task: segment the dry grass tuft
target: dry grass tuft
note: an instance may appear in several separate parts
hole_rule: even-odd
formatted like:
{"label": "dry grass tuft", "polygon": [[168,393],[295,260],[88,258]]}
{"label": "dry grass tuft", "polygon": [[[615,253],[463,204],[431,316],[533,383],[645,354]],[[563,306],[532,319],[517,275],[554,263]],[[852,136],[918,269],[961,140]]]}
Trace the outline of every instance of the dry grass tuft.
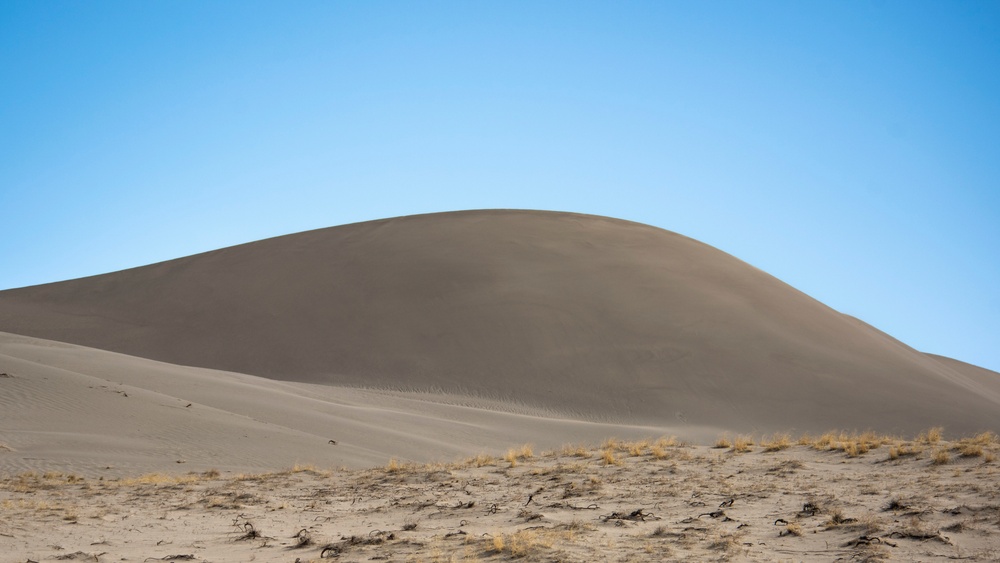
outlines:
{"label": "dry grass tuft", "polygon": [[825,433],[808,444],[806,436],[800,437],[799,444],[808,445],[817,451],[842,451],[849,457],[857,457],[865,454],[871,450],[898,441],[894,437],[887,435],[879,435],[872,431],[866,431],[862,433],[838,431],[834,430]]}
{"label": "dry grass tuft", "polygon": [[915,441],[931,445],[935,444],[942,440],[943,434],[943,427],[933,427],[919,434]]}
{"label": "dry grass tuft", "polygon": [[961,457],[982,457],[985,453],[983,448],[981,445],[973,443],[960,443],[953,447]]}
{"label": "dry grass tuft", "polygon": [[530,556],[539,557],[543,550],[551,548],[557,540],[572,540],[575,532],[569,529],[565,529],[561,531],[549,530],[524,529],[509,534],[499,533],[487,539],[487,550],[499,554],[506,554],[513,558],[522,558]]}
{"label": "dry grass tuft", "polygon": [[753,438],[747,435],[738,435],[733,441],[730,451],[736,453],[745,453],[751,451],[754,444]]}
{"label": "dry grass tuft", "polygon": [[468,467],[482,467],[495,464],[497,460],[494,456],[486,454],[479,454],[466,460],[464,464]]}
{"label": "dry grass tuft", "polygon": [[519,461],[530,459],[534,456],[531,444],[525,444],[517,448],[509,448],[503,459],[510,463],[510,467],[516,467]]}
{"label": "dry grass tuft", "polygon": [[658,438],[654,444],[654,445],[663,448],[678,447],[684,445],[674,436],[664,437],[666,436]]}
{"label": "dry grass tuft", "polygon": [[616,457],[613,451],[609,449],[604,449],[601,455],[601,460],[604,465],[614,465],[619,466],[625,464],[622,460]]}
{"label": "dry grass tuft", "polygon": [[790,448],[792,444],[790,436],[786,433],[776,434],[768,438],[762,438],[760,444],[764,449],[765,452],[772,452],[784,450]]}
{"label": "dry grass tuft", "polygon": [[650,443],[647,439],[642,441],[632,442],[624,444],[626,450],[630,456],[634,457],[638,457],[644,455],[645,451],[650,448]]}
{"label": "dry grass tuft", "polygon": [[564,445],[560,451],[560,455],[582,458],[587,458],[591,457],[591,451],[586,447],[582,445]]}
{"label": "dry grass tuft", "polygon": [[153,485],[164,486],[188,484],[196,482],[202,479],[201,475],[194,474],[180,475],[170,475],[159,473],[151,473],[132,478],[127,478],[120,480],[120,484],[124,486],[147,485]]}
{"label": "dry grass tuft", "polygon": [[387,465],[383,468],[386,473],[398,474],[401,473],[408,473],[416,471],[420,468],[417,465],[411,462],[402,462],[395,458],[391,458]]}
{"label": "dry grass tuft", "polygon": [[943,465],[947,464],[951,461],[950,456],[947,449],[943,448],[938,448],[934,453],[931,460],[932,465]]}
{"label": "dry grass tuft", "polygon": [[721,534],[720,536],[711,542],[708,547],[713,550],[723,551],[727,553],[735,551],[741,548],[740,537],[732,534]]}
{"label": "dry grass tuft", "polygon": [[729,434],[721,434],[717,439],[713,447],[718,448],[731,448],[733,444],[728,435]]}

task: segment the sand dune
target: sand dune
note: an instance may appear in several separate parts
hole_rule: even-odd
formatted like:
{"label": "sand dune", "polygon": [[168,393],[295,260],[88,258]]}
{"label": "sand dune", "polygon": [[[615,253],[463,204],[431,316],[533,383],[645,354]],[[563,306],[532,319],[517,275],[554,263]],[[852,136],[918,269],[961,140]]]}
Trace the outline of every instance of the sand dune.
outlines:
{"label": "sand dune", "polygon": [[521,211],[472,211],[386,219],[284,236],[106,275],[0,292],[0,330],[128,354],[175,364],[238,372],[277,381],[451,394],[521,405],[559,416],[656,427],[729,428],[740,431],[820,431],[837,426],[909,434],[939,424],[960,435],[1000,427],[1000,396],[995,373],[918,352],[874,328],[835,311],[761,271],[707,245],[661,229],[615,219],[564,213]]}
{"label": "sand dune", "polygon": [[[106,275],[0,292],[0,505],[0,552],[22,560],[350,560],[717,560],[946,559],[997,560],[997,465],[1000,443],[993,432],[947,443],[925,428],[941,425],[952,439],[1000,428],[1000,374],[955,360],[924,354],[716,249],[661,229],[602,217],[526,211],[482,211],[395,218],[285,236]],[[819,433],[832,428],[873,430],[898,436],[837,434],[794,440],[769,432]],[[609,436],[630,439],[676,436],[681,440],[605,442]],[[527,451],[503,451],[530,442],[541,455]],[[733,447],[712,443],[728,431]],[[750,447],[740,433],[763,439]]]}
{"label": "sand dune", "polygon": [[[567,442],[596,441],[612,435],[638,437],[669,433],[671,429],[596,423],[557,418],[512,405],[482,403],[479,407],[445,403],[447,396],[434,395],[435,401],[389,392],[276,381],[242,374],[178,366],[78,346],[0,333],[0,406],[0,475],[53,470],[93,476],[135,475],[155,471],[203,471],[210,468],[239,471],[274,471],[298,463],[334,467],[366,467],[387,462],[391,458],[420,461],[449,460],[480,452],[498,453],[517,440],[551,448]],[[713,436],[719,429],[701,429],[704,435]]]}

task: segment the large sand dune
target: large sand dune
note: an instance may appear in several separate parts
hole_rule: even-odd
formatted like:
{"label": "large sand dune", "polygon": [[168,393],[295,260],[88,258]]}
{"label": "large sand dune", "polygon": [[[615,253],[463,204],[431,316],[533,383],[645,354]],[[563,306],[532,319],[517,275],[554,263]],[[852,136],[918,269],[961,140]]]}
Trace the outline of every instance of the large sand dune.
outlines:
{"label": "large sand dune", "polygon": [[[851,317],[845,316],[761,271],[707,245],[661,229],[620,220],[575,214],[525,211],[474,211],[395,218],[294,234],[100,276],[0,292],[0,331],[81,345],[176,364],[260,376],[279,386],[281,381],[454,395],[563,417],[658,427],[727,428],[736,431],[821,431],[835,426],[911,434],[935,424],[957,434],[1000,429],[1000,374],[924,354]],[[179,378],[174,371],[159,377]]]}

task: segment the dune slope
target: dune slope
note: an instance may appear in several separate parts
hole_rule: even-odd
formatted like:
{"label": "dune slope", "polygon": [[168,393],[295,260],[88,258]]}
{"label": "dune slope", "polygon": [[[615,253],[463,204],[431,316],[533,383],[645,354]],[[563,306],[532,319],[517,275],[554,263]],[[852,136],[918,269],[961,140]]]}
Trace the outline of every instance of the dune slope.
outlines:
{"label": "dune slope", "polygon": [[993,381],[958,364],[920,353],[867,325],[835,311],[761,271],[707,245],[658,228],[609,218],[563,213],[523,211],[473,211],[394,218],[294,234],[100,276],[0,292],[0,330],[103,349],[178,364],[238,372],[272,379],[332,385],[445,392],[522,404],[565,415],[639,424],[725,427],[749,431],[866,428],[910,434],[930,425],[943,425],[958,434],[1000,428],[1000,399]]}

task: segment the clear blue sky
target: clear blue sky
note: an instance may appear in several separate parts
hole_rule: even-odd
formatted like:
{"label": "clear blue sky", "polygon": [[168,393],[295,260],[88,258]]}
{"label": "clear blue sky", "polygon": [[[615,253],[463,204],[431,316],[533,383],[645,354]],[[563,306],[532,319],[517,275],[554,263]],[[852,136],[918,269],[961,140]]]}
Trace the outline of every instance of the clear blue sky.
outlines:
{"label": "clear blue sky", "polygon": [[996,2],[264,2],[71,2],[6,0],[0,4],[0,290],[102,273],[287,233],[397,215],[475,208],[538,208],[614,216],[663,227],[709,243],[918,348],[1000,370],[1000,3]]}

